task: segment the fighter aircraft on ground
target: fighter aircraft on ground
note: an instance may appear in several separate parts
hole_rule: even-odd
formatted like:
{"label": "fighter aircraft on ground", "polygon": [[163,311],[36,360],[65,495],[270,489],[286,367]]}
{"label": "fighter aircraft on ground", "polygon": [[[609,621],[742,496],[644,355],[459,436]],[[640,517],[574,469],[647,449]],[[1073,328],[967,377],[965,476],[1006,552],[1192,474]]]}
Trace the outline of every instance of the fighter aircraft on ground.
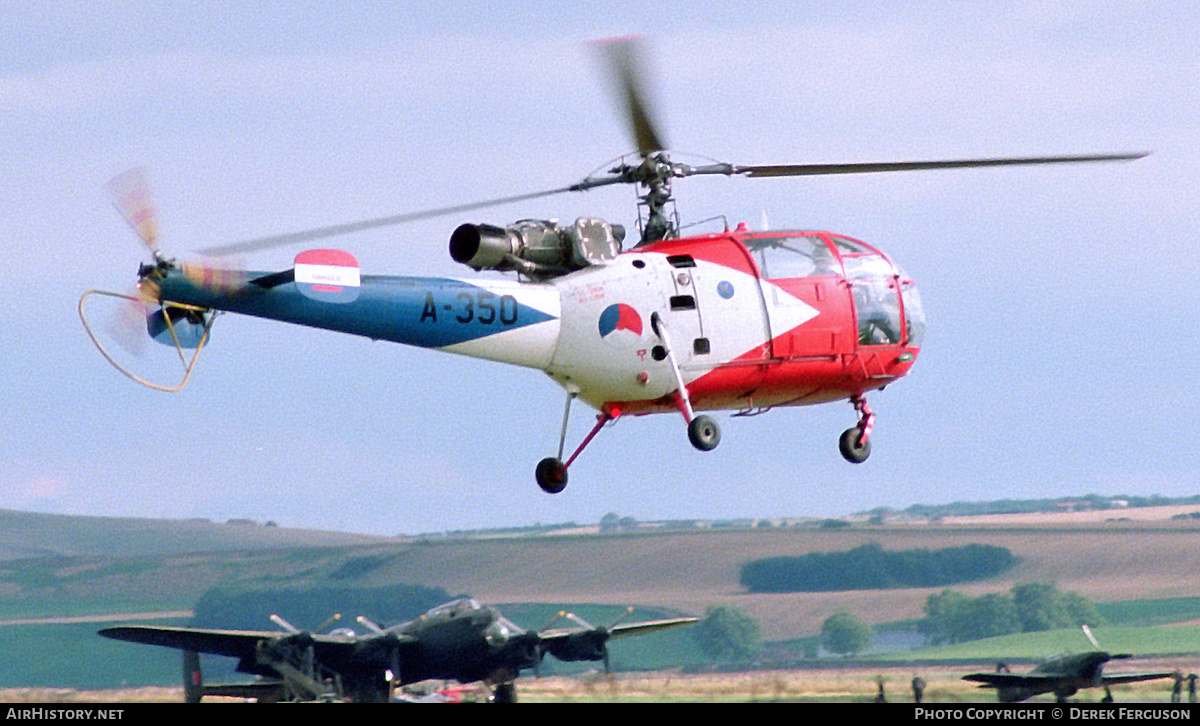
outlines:
{"label": "fighter aircraft on ground", "polygon": [[1060,656],[1045,661],[1024,674],[1011,674],[1003,664],[998,664],[995,672],[972,673],[962,677],[966,680],[981,683],[980,688],[996,688],[999,702],[1012,703],[1052,692],[1060,703],[1084,688],[1105,688],[1106,699],[1112,697],[1108,687],[1113,685],[1174,677],[1173,671],[1138,672],[1103,675],[1103,667],[1108,661],[1131,658],[1131,654],[1112,654],[1102,650],[1087,626],[1083,626],[1084,633],[1098,650]]}
{"label": "fighter aircraft on ground", "polygon": [[[536,631],[522,629],[494,608],[467,597],[435,607],[414,620],[383,628],[362,617],[357,620],[369,631],[361,635],[343,627],[327,633],[302,631],[275,617],[271,618],[287,631],[243,631],[170,626],[129,625],[103,629],[99,634],[112,639],[175,648],[184,652],[185,699],[194,703],[207,694],[257,698],[261,701],[349,700],[378,702],[390,699],[398,687],[427,680],[453,680],[463,684],[482,682],[492,689],[494,702],[515,702],[514,679],[525,669],[538,669],[545,653],[563,661],[601,661],[609,669],[608,640],[695,623],[698,618],[682,617],[597,627],[570,613],[560,613],[556,620],[573,620],[571,627],[551,628],[553,622]],[[197,653],[238,658],[237,671],[260,677],[249,684],[203,685]]]}

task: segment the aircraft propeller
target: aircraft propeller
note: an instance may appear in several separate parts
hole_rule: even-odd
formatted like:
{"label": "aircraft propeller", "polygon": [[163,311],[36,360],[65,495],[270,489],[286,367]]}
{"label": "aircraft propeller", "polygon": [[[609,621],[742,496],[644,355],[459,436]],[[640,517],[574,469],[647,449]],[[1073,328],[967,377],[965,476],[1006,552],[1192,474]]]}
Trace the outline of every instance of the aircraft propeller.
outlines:
{"label": "aircraft propeller", "polygon": [[618,99],[622,106],[629,126],[629,130],[637,148],[639,155],[645,158],[656,152],[665,150],[667,146],[652,113],[646,86],[645,64],[640,59],[642,47],[638,39],[632,37],[602,41],[597,44],[606,59],[611,79],[616,83]]}
{"label": "aircraft propeller", "polygon": [[[160,305],[157,279],[172,269],[178,269],[197,286],[227,293],[237,292],[247,284],[239,266],[228,261],[220,265],[208,261],[192,260],[179,263],[165,256],[161,250],[158,217],[145,170],[136,167],[118,175],[106,184],[114,206],[149,254],[149,261],[141,264],[138,274],[139,282],[126,294],[91,289],[81,296],[78,310],[86,332],[105,358],[123,374],[140,383],[159,390],[177,391],[186,384],[202,347],[208,339],[214,317],[213,312],[170,303]],[[94,333],[85,313],[85,301],[93,295],[113,298],[120,301],[105,327],[110,337],[131,355],[140,357],[144,354],[147,335],[167,345],[175,347],[184,370],[182,383],[171,388],[149,382],[130,372],[109,353]],[[184,353],[184,349],[196,349],[189,360]]]}
{"label": "aircraft propeller", "polygon": [[1083,632],[1092,645],[1099,651],[1104,652],[1108,660],[1118,660],[1131,658],[1133,654],[1127,653],[1123,653],[1117,654],[1109,653],[1101,646],[1096,638],[1087,624],[1082,624],[1081,628]]}
{"label": "aircraft propeller", "polygon": [[[156,267],[172,267],[175,262],[165,257],[159,245],[159,227],[158,216],[145,169],[140,167],[127,170],[110,180],[107,187],[114,206],[150,254],[151,261],[149,267],[142,270],[140,277],[145,278],[145,273]],[[185,274],[197,284],[229,292],[243,284],[239,277],[240,265],[227,263],[219,266],[211,261],[198,260],[184,262],[179,265]],[[154,299],[156,290],[143,290],[142,297]]]}
{"label": "aircraft propeller", "polygon": [[380,633],[385,632],[385,629],[380,626],[376,623],[365,616],[359,615],[356,619],[357,622],[365,627],[373,633]]}
{"label": "aircraft propeller", "polygon": [[608,643],[613,629],[633,613],[634,608],[630,607],[614,621],[606,626],[596,626],[572,612],[561,611],[544,626],[539,632],[544,632],[554,623],[562,619],[567,619],[572,621],[582,629],[571,636],[579,639],[579,646],[585,643],[588,649],[597,653],[603,663],[606,674],[611,673],[611,663],[608,648]]}
{"label": "aircraft propeller", "polygon": [[[153,264],[157,264],[161,258],[158,242],[158,223],[157,214],[144,169],[134,168],[113,177],[106,186],[113,205],[145,249],[149,252]],[[114,340],[130,353],[139,356],[144,352],[144,332],[148,317],[151,313],[149,305],[153,300],[153,291],[138,284],[129,294],[118,296],[127,302],[119,307],[109,321],[107,328]]]}

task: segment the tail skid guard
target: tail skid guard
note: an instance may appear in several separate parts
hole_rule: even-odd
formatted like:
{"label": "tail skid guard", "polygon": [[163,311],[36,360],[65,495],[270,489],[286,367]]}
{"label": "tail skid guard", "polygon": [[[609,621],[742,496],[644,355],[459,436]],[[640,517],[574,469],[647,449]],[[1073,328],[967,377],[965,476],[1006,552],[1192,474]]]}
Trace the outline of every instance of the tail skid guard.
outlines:
{"label": "tail skid guard", "polygon": [[[81,297],[78,304],[78,312],[85,331],[102,356],[115,368],[124,375],[134,381],[149,388],[165,392],[175,392],[181,390],[188,382],[197,362],[201,351],[207,342],[215,316],[208,319],[189,359],[184,352],[184,347],[169,314],[162,314],[161,319],[165,325],[164,334],[169,333],[169,343],[174,345],[184,368],[183,379],[175,386],[161,385],[141,378],[124,367],[106,350],[93,331],[87,320],[84,308],[85,301],[92,295],[97,295],[136,302],[142,301],[140,297],[100,290],[88,290]],[[208,312],[203,309],[169,302],[165,302],[162,309],[173,308],[195,312]]]}

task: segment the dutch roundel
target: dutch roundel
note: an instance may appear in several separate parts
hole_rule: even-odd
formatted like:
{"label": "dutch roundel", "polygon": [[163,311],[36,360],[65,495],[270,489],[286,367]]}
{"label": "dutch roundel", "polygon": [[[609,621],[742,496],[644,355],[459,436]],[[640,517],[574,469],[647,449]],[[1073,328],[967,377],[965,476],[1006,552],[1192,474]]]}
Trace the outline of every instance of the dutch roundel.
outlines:
{"label": "dutch roundel", "polygon": [[628,331],[640,337],[643,330],[642,318],[633,307],[623,303],[615,303],[604,309],[599,317],[598,330],[601,338],[606,338],[616,331]]}
{"label": "dutch roundel", "polygon": [[360,287],[360,273],[358,263],[354,256],[344,251],[319,249],[304,251],[296,256],[294,264],[295,283],[302,295],[314,300],[331,303],[348,303],[357,299]]}

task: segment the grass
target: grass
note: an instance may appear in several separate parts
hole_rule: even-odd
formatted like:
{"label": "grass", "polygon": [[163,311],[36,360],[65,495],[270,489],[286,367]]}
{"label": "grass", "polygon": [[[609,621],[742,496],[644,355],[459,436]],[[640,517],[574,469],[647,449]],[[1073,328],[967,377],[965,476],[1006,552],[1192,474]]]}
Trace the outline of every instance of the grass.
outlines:
{"label": "grass", "polygon": [[[0,687],[39,687],[112,688],[174,685],[178,681],[179,655],[172,650],[109,641],[95,634],[105,623],[12,625],[0,627],[0,651],[7,655],[0,663]],[[871,657],[881,668],[908,667],[909,663],[1034,661],[1068,652],[1082,652],[1093,648],[1077,628],[1039,633],[1012,635],[935,648],[877,654]],[[609,650],[615,671],[657,671],[680,668],[703,669],[710,663],[699,649],[689,626],[611,642]],[[1093,631],[1104,649],[1145,657],[1200,653],[1200,626],[1104,626]],[[542,628],[561,611],[569,610],[595,625],[610,625],[626,612],[617,606],[569,604],[508,604],[500,609],[523,628]],[[154,603],[95,599],[73,603],[79,613],[149,611]],[[547,676],[578,676],[600,668],[596,663],[562,663],[548,657],[541,672]],[[1178,612],[1178,604],[1122,604],[1128,612],[1147,614],[1163,609]],[[655,608],[638,608],[625,622],[673,616],[674,612]],[[589,690],[579,686],[565,698],[582,699],[597,697],[599,684]],[[754,686],[754,693],[761,695],[779,690],[770,680]],[[215,659],[206,668],[215,674],[228,669],[216,665],[227,659]],[[720,698],[721,689],[714,685],[703,698]],[[745,699],[748,687],[738,686],[736,699]],[[821,697],[828,698],[835,689],[825,688]],[[733,675],[713,676],[726,683]],[[570,620],[559,620],[555,625],[566,626]],[[792,686],[782,690],[792,694]],[[155,620],[166,625],[173,621]]]}
{"label": "grass", "polygon": [[1200,597],[1182,597],[1151,600],[1138,600],[1097,604],[1097,609],[1107,622],[1113,625],[1158,625],[1200,620]]}
{"label": "grass", "polygon": [[[522,677],[516,681],[519,702],[558,703],[739,703],[762,702],[829,703],[864,703],[873,701],[878,690],[877,679],[883,679],[887,700],[894,703],[912,703],[910,684],[914,672],[911,668],[889,667],[868,668],[864,667],[764,671],[730,674],[683,674],[673,671],[623,673],[609,677],[594,672],[571,677]],[[88,690],[33,688],[0,688],[0,701],[7,703],[30,702],[93,702],[98,703],[181,702],[183,690],[177,685],[165,687]],[[918,672],[926,683],[926,703],[995,703],[994,693],[962,680],[964,668],[924,667]],[[1170,680],[1113,687],[1117,702],[1167,703],[1170,699]],[[1098,703],[1103,691],[1084,690],[1070,700],[1077,703]],[[1040,696],[1034,702],[1052,702],[1054,697]]]}
{"label": "grass", "polygon": [[[0,651],[5,655],[0,660],[0,688],[32,687],[47,688],[68,686],[83,689],[110,689],[124,686],[171,685],[178,683],[182,658],[177,651],[161,648],[138,646],[106,639],[96,633],[106,624],[88,623],[0,627]],[[158,621],[167,624],[171,621]]]}
{"label": "grass", "polygon": [[[877,656],[881,662],[909,661],[1014,660],[1038,660],[1065,653],[1078,653],[1095,649],[1078,628],[1001,636],[957,644]],[[1122,626],[1095,628],[1093,633],[1103,649],[1113,653],[1133,653],[1139,657],[1168,656],[1200,653],[1200,626],[1167,626],[1135,627]]]}

